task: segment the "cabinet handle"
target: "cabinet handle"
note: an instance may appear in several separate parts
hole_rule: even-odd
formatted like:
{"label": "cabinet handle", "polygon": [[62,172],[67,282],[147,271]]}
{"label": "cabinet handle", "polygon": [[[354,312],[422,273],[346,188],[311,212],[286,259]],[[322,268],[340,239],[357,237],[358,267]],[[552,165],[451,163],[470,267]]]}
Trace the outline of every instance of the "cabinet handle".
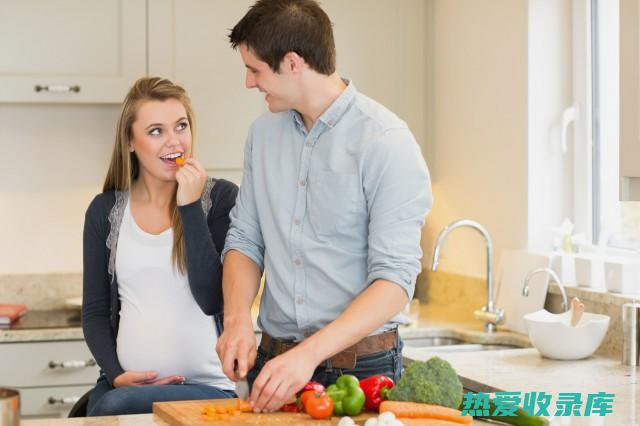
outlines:
{"label": "cabinet handle", "polygon": [[55,93],[66,93],[70,92],[79,93],[80,91],[80,85],[70,85],[72,86],[66,85],[35,85],[34,88],[35,92],[39,92],[44,91]]}
{"label": "cabinet handle", "polygon": [[47,402],[51,405],[57,405],[55,404],[64,405],[72,405],[76,403],[80,398],[81,397],[75,396],[70,396],[66,397],[58,398],[53,397],[49,397]]}
{"label": "cabinet handle", "polygon": [[78,360],[71,360],[58,362],[54,361],[50,361],[48,365],[49,369],[64,368],[82,368],[91,367],[96,365],[96,361],[94,359],[90,359],[86,361]]}

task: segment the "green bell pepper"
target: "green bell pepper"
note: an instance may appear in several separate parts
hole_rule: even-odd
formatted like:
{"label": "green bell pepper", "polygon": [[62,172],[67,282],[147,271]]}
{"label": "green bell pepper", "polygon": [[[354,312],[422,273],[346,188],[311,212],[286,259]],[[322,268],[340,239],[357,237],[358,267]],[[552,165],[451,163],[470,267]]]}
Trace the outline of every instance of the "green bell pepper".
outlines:
{"label": "green bell pepper", "polygon": [[342,375],[337,379],[336,383],[329,386],[326,390],[327,395],[333,400],[334,405],[333,416],[357,416],[362,412],[365,401],[365,395],[363,391],[360,387],[358,378],[352,375]]}

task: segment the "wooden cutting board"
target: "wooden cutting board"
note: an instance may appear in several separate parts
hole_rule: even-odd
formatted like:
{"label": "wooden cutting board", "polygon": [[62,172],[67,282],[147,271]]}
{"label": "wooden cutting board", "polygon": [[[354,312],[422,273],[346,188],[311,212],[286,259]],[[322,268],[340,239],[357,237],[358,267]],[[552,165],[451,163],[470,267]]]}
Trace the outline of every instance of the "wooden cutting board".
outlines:
{"label": "wooden cutting board", "polygon": [[[263,425],[267,426],[288,425],[322,426],[337,425],[339,417],[323,420],[316,420],[304,413],[287,413],[283,412],[269,413],[243,413],[236,415],[231,415],[222,420],[217,420],[202,414],[205,406],[218,405],[229,405],[229,399],[218,400],[159,402],[153,403],[153,413],[171,426],[217,426],[240,425]],[[401,419],[405,426],[422,425],[455,425],[455,423],[445,422],[425,422],[425,420],[411,419]],[[377,417],[377,413],[363,413],[352,419],[359,425],[363,425],[366,420],[371,417]]]}

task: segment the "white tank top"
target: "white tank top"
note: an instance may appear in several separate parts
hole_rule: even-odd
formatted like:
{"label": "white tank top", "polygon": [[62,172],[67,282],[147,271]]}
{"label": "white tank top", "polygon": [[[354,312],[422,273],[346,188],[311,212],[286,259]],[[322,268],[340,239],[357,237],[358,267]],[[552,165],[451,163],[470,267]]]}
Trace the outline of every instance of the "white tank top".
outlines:
{"label": "white tank top", "polygon": [[117,243],[116,264],[119,297],[121,302],[119,329],[117,339],[117,355],[123,369],[134,371],[156,371],[159,379],[170,375],[186,376],[187,382],[211,385],[227,390],[232,390],[236,387],[222,372],[220,360],[215,350],[217,335],[213,318],[204,314],[193,297],[188,282],[188,277],[174,270],[171,261],[173,234],[171,228],[158,235],[148,234],[136,224],[127,201]]}

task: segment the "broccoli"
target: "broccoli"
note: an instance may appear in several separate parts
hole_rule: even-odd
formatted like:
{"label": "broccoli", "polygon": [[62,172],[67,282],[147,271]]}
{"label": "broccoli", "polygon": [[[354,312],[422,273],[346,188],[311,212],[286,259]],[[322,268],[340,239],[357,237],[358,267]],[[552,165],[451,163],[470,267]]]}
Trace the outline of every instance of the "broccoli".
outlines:
{"label": "broccoli", "polygon": [[393,400],[432,404],[458,409],[462,402],[463,394],[463,387],[453,367],[446,361],[438,357],[433,357],[424,362],[418,361],[412,362],[405,370],[400,380],[389,392],[388,399]]}

